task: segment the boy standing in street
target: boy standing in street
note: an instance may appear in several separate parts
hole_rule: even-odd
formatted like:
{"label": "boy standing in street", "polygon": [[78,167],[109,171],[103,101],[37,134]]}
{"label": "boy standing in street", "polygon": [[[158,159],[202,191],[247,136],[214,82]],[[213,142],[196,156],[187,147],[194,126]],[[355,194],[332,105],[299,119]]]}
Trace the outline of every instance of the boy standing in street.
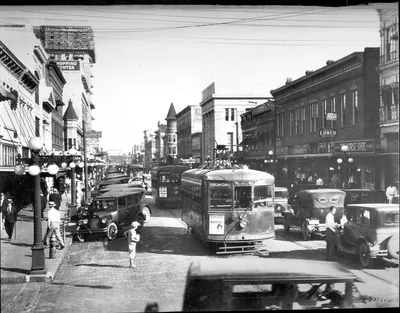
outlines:
{"label": "boy standing in street", "polygon": [[136,266],[134,263],[134,259],[136,255],[136,245],[140,240],[140,236],[137,232],[137,228],[141,225],[136,221],[134,221],[131,225],[131,229],[130,229],[124,233],[125,237],[129,238],[128,239],[129,256],[130,262],[130,267],[132,268],[136,268]]}
{"label": "boy standing in street", "polygon": [[61,221],[60,214],[57,208],[55,203],[51,201],[49,201],[48,205],[50,209],[49,208],[48,215],[48,226],[44,241],[45,248],[48,248],[51,235],[54,231],[56,237],[60,244],[60,250],[64,249],[65,248],[65,244],[61,236],[60,231],[60,227]]}

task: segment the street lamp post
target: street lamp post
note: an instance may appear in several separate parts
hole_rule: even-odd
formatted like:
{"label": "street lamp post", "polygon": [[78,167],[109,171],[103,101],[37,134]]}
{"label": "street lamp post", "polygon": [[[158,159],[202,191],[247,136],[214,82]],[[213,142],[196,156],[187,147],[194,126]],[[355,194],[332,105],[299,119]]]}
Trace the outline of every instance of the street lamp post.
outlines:
{"label": "street lamp post", "polygon": [[337,161],[339,168],[339,172],[340,170],[340,165],[343,164],[343,174],[344,172],[343,181],[344,185],[347,189],[348,181],[348,177],[350,166],[350,164],[354,162],[354,159],[350,156],[349,147],[346,145],[342,145],[340,149],[342,153],[342,156],[337,159]]}
{"label": "street lamp post", "polygon": [[268,152],[268,156],[267,157],[264,161],[265,164],[271,164],[272,169],[271,172],[274,177],[275,175],[275,165],[277,160],[275,159],[275,155],[273,150],[269,150]]}

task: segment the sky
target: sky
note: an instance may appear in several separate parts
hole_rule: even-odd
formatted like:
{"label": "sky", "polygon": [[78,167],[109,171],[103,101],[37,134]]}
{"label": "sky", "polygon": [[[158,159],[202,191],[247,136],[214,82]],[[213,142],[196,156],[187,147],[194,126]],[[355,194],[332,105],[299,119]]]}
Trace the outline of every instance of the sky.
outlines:
{"label": "sky", "polygon": [[0,23],[12,23],[38,25],[63,25],[90,26],[94,29],[96,61],[93,71],[94,76],[93,101],[95,105],[93,129],[102,131],[103,136],[100,142],[102,149],[129,153],[133,146],[143,141],[143,130],[157,130],[158,121],[164,124],[171,102],[177,113],[189,105],[200,104],[203,89],[215,82],[216,94],[257,96],[270,97],[270,91],[284,85],[288,76],[294,80],[303,76],[307,70],[316,70],[326,65],[326,60],[336,60],[357,51],[363,51],[365,47],[380,47],[379,20],[376,8],[387,6],[382,3],[366,6],[338,7],[285,6],[145,5],[91,6],[0,6]]}

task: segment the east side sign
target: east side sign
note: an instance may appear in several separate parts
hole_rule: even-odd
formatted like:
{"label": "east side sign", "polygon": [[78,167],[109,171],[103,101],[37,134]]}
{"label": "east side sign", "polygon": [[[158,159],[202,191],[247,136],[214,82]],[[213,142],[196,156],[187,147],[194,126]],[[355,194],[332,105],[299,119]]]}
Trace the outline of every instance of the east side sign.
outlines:
{"label": "east side sign", "polygon": [[341,148],[344,145],[348,146],[349,150],[348,152],[357,153],[375,153],[375,140],[373,139],[368,139],[366,140],[360,140],[341,142],[335,142],[334,145],[334,154],[338,154],[342,153]]}

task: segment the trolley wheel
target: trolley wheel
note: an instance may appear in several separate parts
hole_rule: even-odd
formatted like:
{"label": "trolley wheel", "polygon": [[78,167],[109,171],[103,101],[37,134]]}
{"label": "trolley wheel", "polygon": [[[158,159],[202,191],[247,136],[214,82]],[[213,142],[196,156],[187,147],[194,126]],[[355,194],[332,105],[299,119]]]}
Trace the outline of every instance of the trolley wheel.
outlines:
{"label": "trolley wheel", "polygon": [[113,222],[111,222],[107,227],[107,238],[111,241],[116,239],[118,234],[118,229],[117,225]]}
{"label": "trolley wheel", "polygon": [[305,220],[302,224],[301,230],[302,232],[302,237],[304,241],[306,241],[310,240],[311,236],[311,234],[308,228],[308,222],[306,221]]}

